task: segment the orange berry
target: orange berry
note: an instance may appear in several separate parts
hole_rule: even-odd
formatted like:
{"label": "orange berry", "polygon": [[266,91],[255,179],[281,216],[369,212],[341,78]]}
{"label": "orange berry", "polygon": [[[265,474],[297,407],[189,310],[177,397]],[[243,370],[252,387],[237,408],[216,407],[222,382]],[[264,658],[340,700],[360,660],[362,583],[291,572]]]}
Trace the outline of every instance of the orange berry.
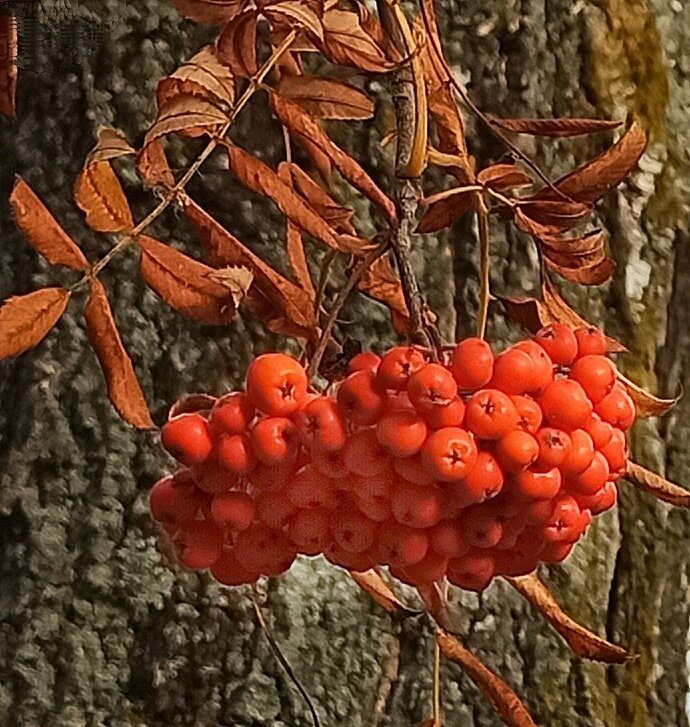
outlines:
{"label": "orange berry", "polygon": [[504,471],[515,473],[524,469],[535,462],[539,455],[539,444],[533,435],[521,430],[512,430],[497,442],[495,453],[496,458]]}
{"label": "orange berry", "polygon": [[561,323],[552,323],[539,330],[535,336],[534,339],[547,353],[554,364],[560,366],[568,366],[574,361],[578,351],[578,347],[577,340],[573,331],[569,326]]}
{"label": "orange berry", "polygon": [[430,413],[438,410],[450,404],[457,396],[457,385],[451,373],[443,365],[436,363],[429,363],[411,377],[407,386],[407,391],[410,401],[420,413]]}
{"label": "orange berry", "polygon": [[432,432],[428,437],[422,449],[422,460],[425,466],[435,479],[447,482],[455,482],[464,478],[476,463],[477,457],[477,447],[471,435],[463,429],[450,427]]}
{"label": "orange berry", "polygon": [[411,377],[426,365],[425,355],[419,349],[412,347],[394,347],[383,356],[377,370],[377,380],[383,388],[401,391],[405,390]]}
{"label": "orange berry", "polygon": [[485,341],[479,338],[468,338],[458,343],[453,350],[451,367],[453,375],[460,390],[467,391],[475,391],[485,386],[492,377],[494,360],[490,345]]}
{"label": "orange berry", "polygon": [[576,381],[568,379],[560,379],[551,383],[539,397],[538,402],[542,409],[544,419],[550,426],[569,431],[582,426],[589,418],[593,410],[592,404],[581,385]]}
{"label": "orange berry", "polygon": [[480,439],[499,439],[517,426],[519,417],[515,406],[508,395],[501,391],[494,389],[485,389],[474,393],[466,407],[465,414],[465,426]]}
{"label": "orange berry", "polygon": [[380,444],[395,457],[401,458],[410,457],[420,451],[427,437],[427,427],[420,415],[414,410],[395,409],[384,412],[376,427],[376,436]]}
{"label": "orange berry", "polygon": [[351,374],[346,380],[342,382],[338,390],[337,397],[338,406],[347,420],[359,425],[369,425],[375,423],[385,408],[387,396],[385,391],[378,384],[375,374],[367,369]]}
{"label": "orange berry", "polygon": [[288,416],[296,411],[307,393],[308,382],[306,372],[299,362],[287,355],[280,353],[268,353],[258,357],[250,364],[247,374],[247,394],[256,408],[271,416]]}

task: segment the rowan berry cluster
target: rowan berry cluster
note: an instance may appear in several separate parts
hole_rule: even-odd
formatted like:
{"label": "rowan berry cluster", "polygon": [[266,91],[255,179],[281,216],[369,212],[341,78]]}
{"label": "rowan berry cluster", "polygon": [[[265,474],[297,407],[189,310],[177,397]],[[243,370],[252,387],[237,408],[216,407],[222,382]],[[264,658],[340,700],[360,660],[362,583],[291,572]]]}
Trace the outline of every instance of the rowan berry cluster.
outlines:
{"label": "rowan berry cluster", "polygon": [[171,419],[162,430],[163,445],[185,468],[158,481],[151,492],[151,511],[173,538],[181,562],[189,568],[207,569],[223,584],[237,585],[286,572],[299,552],[310,557],[321,553],[331,562],[354,572],[385,564],[396,578],[416,586],[446,577],[460,588],[482,591],[496,575],[519,576],[533,571],[540,564],[564,561],[595,516],[615,505],[617,494],[615,483],[627,467],[626,433],[635,419],[635,408],[606,353],[605,339],[601,331],[553,324],[495,356],[487,342],[473,337],[459,342],[445,362],[434,362],[418,347],[393,347],[383,357],[367,352],[354,357],[334,396],[311,393],[304,368],[284,354],[262,354],[249,366],[245,392],[233,392],[218,399],[210,411],[182,414]]}

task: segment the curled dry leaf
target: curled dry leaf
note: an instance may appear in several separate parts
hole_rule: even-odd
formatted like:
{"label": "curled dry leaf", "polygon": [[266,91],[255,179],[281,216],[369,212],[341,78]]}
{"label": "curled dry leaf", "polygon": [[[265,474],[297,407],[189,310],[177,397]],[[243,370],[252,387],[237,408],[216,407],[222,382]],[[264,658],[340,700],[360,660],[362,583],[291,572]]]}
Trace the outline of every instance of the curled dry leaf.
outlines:
{"label": "curled dry leaf", "polygon": [[419,615],[420,611],[409,608],[401,602],[390,587],[383,579],[377,570],[373,569],[363,572],[348,572],[357,585],[371,597],[374,601],[388,612],[400,614],[407,616]]}
{"label": "curled dry leaf", "polygon": [[517,591],[541,612],[554,628],[566,641],[575,654],[582,657],[606,663],[624,663],[629,657],[628,652],[623,648],[609,642],[595,634],[579,624],[564,612],[547,586],[541,581],[537,575],[531,575],[506,579]]}
{"label": "curled dry leaf", "polygon": [[423,215],[416,229],[417,233],[427,233],[439,231],[450,226],[472,208],[475,192],[462,188],[453,188],[430,196],[424,199],[422,204],[425,210]]}
{"label": "curled dry leaf", "polygon": [[383,303],[390,309],[394,326],[397,332],[402,335],[409,334],[409,314],[405,300],[399,276],[393,268],[389,256],[382,256],[377,259],[366,271],[357,285],[358,289],[370,297]]}
{"label": "curled dry leaf", "polygon": [[123,190],[116,175],[108,161],[97,161],[86,165],[82,171],[75,186],[75,200],[86,216],[86,222],[92,229],[102,232],[116,232],[131,231],[134,226],[131,211]]}
{"label": "curled dry leaf", "polygon": [[257,35],[257,24],[259,17],[257,10],[246,10],[226,25],[217,41],[217,53],[222,62],[227,65],[233,74],[240,77],[251,78],[257,73],[258,67],[256,55]]}
{"label": "curled dry leaf", "polygon": [[606,255],[605,236],[601,230],[595,230],[581,237],[570,238],[547,235],[542,235],[534,238],[537,245],[541,248],[547,267],[568,280],[583,285],[597,285],[601,284],[610,278],[615,268],[615,261]]}
{"label": "curled dry leaf", "polygon": [[[213,278],[215,270],[150,237],[142,235],[137,239],[141,250],[141,272],[146,283],[164,300],[176,310],[203,323],[216,324],[226,324],[235,317],[237,310],[237,290],[229,290],[228,282],[221,283]],[[244,271],[237,271],[242,280],[246,277]]]}
{"label": "curled dry leaf", "polygon": [[531,176],[520,169],[514,164],[499,163],[490,166],[480,171],[477,175],[477,183],[496,191],[502,193],[510,191],[516,188],[531,186],[534,182]]}
{"label": "curled dry leaf", "polygon": [[220,61],[213,46],[207,46],[177,69],[169,76],[159,81],[157,89],[157,105],[161,109],[179,95],[199,97],[212,102],[224,103],[230,106],[234,103],[235,95],[235,79],[230,69]]}
{"label": "curled dry leaf", "polygon": [[60,287],[44,288],[25,295],[9,297],[0,308],[0,359],[16,356],[37,345],[55,325],[62,315],[69,301],[70,292]]}
{"label": "curled dry leaf", "polygon": [[601,260],[578,265],[574,266],[558,264],[548,257],[545,258],[547,267],[569,281],[583,285],[601,285],[612,277],[616,264],[612,258],[606,257]]}
{"label": "curled dry leaf", "polygon": [[[556,181],[553,186],[573,201],[591,204],[621,183],[636,167],[647,145],[647,137],[641,126],[635,121],[622,137],[611,147],[602,154],[579,168]],[[553,189],[545,188],[537,196],[542,199],[555,199],[559,196]]]}
{"label": "curled dry leaf", "polygon": [[208,274],[209,278],[227,289],[231,296],[235,306],[238,307],[247,294],[253,281],[253,274],[248,268],[235,265],[230,266],[214,270]]}
{"label": "curled dry leaf", "polygon": [[99,126],[97,133],[97,142],[95,146],[88,154],[85,162],[86,166],[101,161],[106,161],[135,153],[134,149],[127,140],[123,132],[116,128],[104,126]]}
{"label": "curled dry leaf", "polygon": [[625,478],[648,493],[661,500],[675,506],[689,508],[690,506],[690,491],[675,485],[659,475],[650,471],[636,463],[629,461],[627,467]]}
{"label": "curled dry leaf", "polygon": [[295,76],[283,76],[277,87],[277,92],[282,96],[296,103],[315,118],[336,119],[367,119],[372,117],[374,112],[374,103],[364,92],[343,81],[323,77],[304,74]]}
{"label": "curled dry leaf", "polygon": [[[582,221],[585,217],[591,213],[591,207],[578,203],[571,203],[564,200],[539,200],[533,199],[520,200],[516,208],[516,224],[524,230],[533,234],[556,234],[568,231]],[[533,233],[528,222],[537,224],[535,229],[540,231]]]}
{"label": "curled dry leaf", "polygon": [[275,171],[255,157],[242,149],[231,144],[226,144],[231,168],[241,183],[251,190],[272,200],[287,217],[292,222],[304,232],[311,235],[333,249],[352,254],[360,254],[369,242],[350,236],[339,235],[320,217],[302,199],[292,188],[283,182]]}
{"label": "curled dry leaf", "polygon": [[0,114],[11,117],[15,116],[15,100],[18,69],[17,65],[18,39],[16,19],[10,14],[2,14],[0,18],[0,48],[4,52],[0,52]]}
{"label": "curled dry leaf", "polygon": [[173,3],[179,12],[186,18],[202,23],[221,25],[231,20],[240,10],[245,4],[243,0],[173,0]]}
{"label": "curled dry leaf", "polygon": [[88,338],[98,358],[104,373],[107,385],[109,399],[125,421],[139,429],[150,429],[155,427],[150,415],[146,401],[131,360],[121,340],[104,287],[99,280],[94,278],[90,281],[91,293],[85,308],[85,315]]}
{"label": "curled dry leaf", "polygon": [[309,294],[273,269],[252,252],[191,199],[187,198],[184,204],[185,214],[197,231],[204,246],[205,253],[211,264],[219,267],[233,265],[241,265],[251,270],[254,276],[253,284],[247,296],[246,303],[266,324],[269,329],[275,332],[307,338],[311,338],[315,334],[317,326],[314,310],[314,301]]}
{"label": "curled dry leaf", "polygon": [[195,393],[183,396],[176,400],[171,407],[168,413],[168,420],[184,413],[209,412],[217,400],[214,396],[204,393]]}
{"label": "curled dry leaf", "polygon": [[167,188],[172,188],[175,183],[174,177],[171,169],[168,163],[161,139],[155,139],[142,149],[137,158],[137,169],[141,177],[148,185],[153,186],[161,185]]}
{"label": "curled dry leaf", "polygon": [[386,196],[358,163],[334,144],[315,120],[294,103],[271,93],[270,101],[274,112],[278,118],[301,143],[303,138],[309,140],[310,144],[316,145],[328,157],[339,172],[346,180],[380,208],[391,222],[395,221],[397,217],[395,206],[391,199]]}
{"label": "curled dry leaf", "polygon": [[319,40],[323,40],[323,28],[322,24],[323,10],[323,3],[319,1],[304,2],[303,0],[269,0],[261,4],[261,12],[271,23],[275,27],[284,27],[306,31]]}
{"label": "curled dry leaf", "polygon": [[31,245],[53,265],[63,265],[75,270],[86,271],[90,265],[81,250],[58,223],[39,198],[21,177],[17,177],[10,199],[16,223]]}
{"label": "curled dry leaf", "polygon": [[515,692],[499,677],[493,672],[459,641],[442,630],[437,628],[436,636],[441,652],[446,658],[459,664],[474,683],[490,701],[506,725],[510,727],[538,727]]}
{"label": "curled dry leaf", "polygon": [[175,97],[160,110],[157,119],[149,129],[144,140],[144,147],[148,146],[153,141],[169,134],[177,133],[189,136],[200,136],[219,127],[228,120],[226,114],[208,100],[189,95],[181,95]]}
{"label": "curled dry leaf", "polygon": [[611,130],[620,126],[622,122],[601,119],[567,118],[543,119],[507,119],[489,118],[493,126],[503,130],[524,134],[554,137],[568,137],[582,135]]}
{"label": "curled dry leaf", "polygon": [[665,413],[675,405],[679,401],[680,396],[670,399],[658,398],[645,390],[627,378],[622,373],[618,372],[617,377],[624,385],[628,393],[634,402],[637,416],[644,417],[660,416]]}

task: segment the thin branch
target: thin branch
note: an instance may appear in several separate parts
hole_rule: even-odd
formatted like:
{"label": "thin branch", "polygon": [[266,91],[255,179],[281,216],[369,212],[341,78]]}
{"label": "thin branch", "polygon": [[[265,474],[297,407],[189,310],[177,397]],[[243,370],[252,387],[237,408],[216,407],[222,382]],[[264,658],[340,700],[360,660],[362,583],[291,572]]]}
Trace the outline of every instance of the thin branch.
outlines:
{"label": "thin branch", "polygon": [[434,641],[433,687],[432,714],[434,727],[441,727],[441,691],[440,668],[440,646],[436,638]]}
{"label": "thin branch", "polygon": [[480,284],[479,305],[477,317],[477,336],[482,339],[485,337],[490,295],[490,251],[488,210],[481,194],[476,194],[476,210],[480,248]]}
{"label": "thin branch", "polygon": [[318,317],[322,310],[325,291],[332,265],[338,253],[336,250],[329,250],[324,258],[320,272],[314,304],[314,311]]}
{"label": "thin branch", "polygon": [[269,626],[268,625],[259,602],[255,588],[252,588],[252,601],[257,618],[276,657],[305,702],[310,712],[314,727],[321,727],[318,715],[309,695],[297,676],[289,662],[276,641]]}

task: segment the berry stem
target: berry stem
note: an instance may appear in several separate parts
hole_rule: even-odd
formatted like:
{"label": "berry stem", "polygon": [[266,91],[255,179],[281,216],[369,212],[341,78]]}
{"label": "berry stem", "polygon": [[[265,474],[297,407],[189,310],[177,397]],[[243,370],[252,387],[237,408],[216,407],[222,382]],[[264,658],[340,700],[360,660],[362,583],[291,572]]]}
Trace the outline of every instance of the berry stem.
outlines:
{"label": "berry stem", "polygon": [[477,336],[482,339],[485,337],[490,295],[490,252],[489,231],[488,210],[481,194],[476,194],[476,209],[480,250],[480,283],[479,306],[477,318]]}

